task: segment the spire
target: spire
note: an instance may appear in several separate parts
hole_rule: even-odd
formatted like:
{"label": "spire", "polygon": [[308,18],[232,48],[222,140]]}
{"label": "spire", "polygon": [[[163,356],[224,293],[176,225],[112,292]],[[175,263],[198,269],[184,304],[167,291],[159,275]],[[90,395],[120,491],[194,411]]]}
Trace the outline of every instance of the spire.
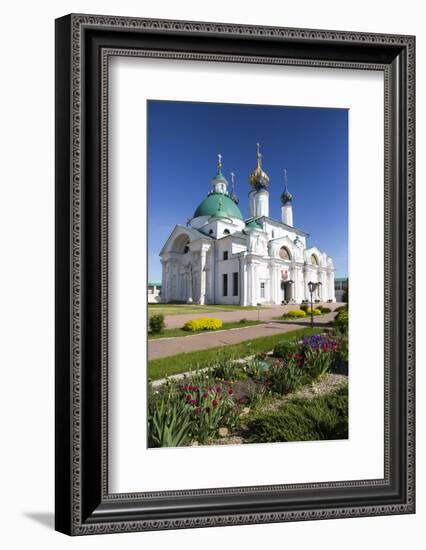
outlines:
{"label": "spire", "polygon": [[262,189],[266,189],[269,183],[269,176],[263,171],[262,166],[262,155],[260,151],[260,143],[256,143],[257,153],[257,164],[255,169],[249,176],[249,182],[256,191],[258,191]]}
{"label": "spire", "polygon": [[239,202],[238,196],[236,195],[235,190],[235,174],[234,172],[230,172],[231,180],[231,199],[235,202],[233,203],[238,204]]}
{"label": "spire", "polygon": [[284,169],[284,191],[281,196],[281,201],[283,206],[284,205],[292,202],[292,196],[291,194],[288,190],[288,186],[287,171],[288,170]]}

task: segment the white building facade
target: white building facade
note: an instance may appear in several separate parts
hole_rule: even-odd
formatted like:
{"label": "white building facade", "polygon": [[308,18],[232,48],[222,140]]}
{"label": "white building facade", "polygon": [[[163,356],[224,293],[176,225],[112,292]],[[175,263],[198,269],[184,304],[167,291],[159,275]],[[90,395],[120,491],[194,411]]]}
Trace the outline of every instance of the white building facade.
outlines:
{"label": "white building facade", "polygon": [[319,283],[313,295],[314,300],[324,302],[334,302],[334,265],[331,257],[314,246],[308,248],[307,241],[309,235],[293,226],[292,196],[287,189],[287,181],[281,197],[281,221],[269,218],[269,178],[262,168],[262,157],[258,146],[256,167],[249,177],[251,188],[249,195],[249,217],[244,219],[238,205],[238,200],[233,189],[233,173],[231,193],[227,181],[222,172],[222,160],[219,154],[217,175],[212,179],[212,189],[198,207],[186,226],[177,224],[160,252],[162,267],[162,302],[183,302],[203,304],[226,304],[243,305],[298,303],[310,300],[309,282]]}

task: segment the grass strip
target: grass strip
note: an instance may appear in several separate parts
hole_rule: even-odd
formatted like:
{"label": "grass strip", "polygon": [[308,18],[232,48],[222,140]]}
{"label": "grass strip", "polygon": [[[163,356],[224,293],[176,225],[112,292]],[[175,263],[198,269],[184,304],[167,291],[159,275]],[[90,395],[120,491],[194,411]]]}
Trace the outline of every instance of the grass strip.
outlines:
{"label": "grass strip", "polygon": [[[235,311],[239,310],[243,311],[248,310],[254,310],[259,309],[255,306],[224,305],[207,305],[203,306],[199,305],[177,304],[148,304],[148,316],[161,313],[165,315],[193,314],[210,313],[226,311]],[[263,307],[264,310],[269,308]]]}
{"label": "grass strip", "polygon": [[[217,331],[208,331],[204,330],[192,331],[188,331],[181,328],[176,328],[174,329],[168,329],[164,330],[161,334],[148,334],[148,340],[167,338],[174,337],[180,337],[189,336],[202,333],[211,332],[219,332]],[[236,322],[223,323],[222,328],[217,330],[227,330],[235,328],[242,328],[262,324],[261,322],[253,320],[254,321],[247,321],[243,322],[235,321]]]}
{"label": "grass strip", "polygon": [[321,333],[324,329],[317,327],[313,329],[308,328],[300,329],[282,334],[278,334],[245,341],[235,344],[211,348],[206,350],[201,350],[182,353],[172,356],[150,360],[148,363],[148,375],[149,379],[154,380],[160,379],[170,375],[177,374],[198,368],[205,368],[214,362],[216,363],[228,359],[237,359],[272,350],[277,343],[295,338]]}

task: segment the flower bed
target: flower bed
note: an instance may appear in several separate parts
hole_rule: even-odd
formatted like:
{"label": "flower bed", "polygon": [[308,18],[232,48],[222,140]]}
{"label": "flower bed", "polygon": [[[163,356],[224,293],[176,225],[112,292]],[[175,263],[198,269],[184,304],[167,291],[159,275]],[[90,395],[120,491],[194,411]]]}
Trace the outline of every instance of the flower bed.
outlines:
{"label": "flower bed", "polygon": [[[240,433],[244,426],[249,426],[254,415],[262,414],[273,404],[281,405],[299,390],[327,379],[338,365],[347,358],[347,338],[341,335],[320,334],[290,341],[284,341],[275,346],[273,355],[263,354],[244,362],[237,362],[230,360],[214,362],[206,371],[191,373],[181,380],[170,380],[155,390],[151,388],[148,400],[149,446],[154,447],[177,446],[214,443],[218,438]],[[242,442],[250,442],[253,433],[242,436]],[[324,433],[313,428],[306,433]],[[263,429],[257,433],[268,433],[268,429]],[[258,434],[256,442],[261,442]],[[285,429],[286,434],[293,432]],[[273,423],[277,421],[273,415]],[[270,441],[267,437],[264,442]]]}
{"label": "flower bed", "polygon": [[194,331],[192,332],[203,330],[217,330],[222,328],[223,324],[222,320],[215,318],[203,317],[201,318],[194,319],[185,323],[183,329],[187,331]]}

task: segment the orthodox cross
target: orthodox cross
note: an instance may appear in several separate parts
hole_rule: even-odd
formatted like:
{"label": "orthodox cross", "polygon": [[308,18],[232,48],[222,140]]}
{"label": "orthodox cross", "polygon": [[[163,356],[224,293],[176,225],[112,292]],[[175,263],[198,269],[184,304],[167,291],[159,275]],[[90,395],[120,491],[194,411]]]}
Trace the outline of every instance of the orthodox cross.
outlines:
{"label": "orthodox cross", "polygon": [[284,169],[284,184],[286,193],[288,191],[287,184],[287,171],[288,170]]}
{"label": "orthodox cross", "polygon": [[231,179],[231,183],[232,193],[236,192],[235,191],[235,189],[234,182],[235,174],[234,172],[230,172]]}
{"label": "orthodox cross", "polygon": [[221,172],[222,164],[222,156],[219,152],[218,157],[218,163],[217,168],[218,166],[218,172]]}
{"label": "orthodox cross", "polygon": [[256,143],[257,151],[257,156],[259,167],[261,164],[262,154],[260,152],[260,143]]}

